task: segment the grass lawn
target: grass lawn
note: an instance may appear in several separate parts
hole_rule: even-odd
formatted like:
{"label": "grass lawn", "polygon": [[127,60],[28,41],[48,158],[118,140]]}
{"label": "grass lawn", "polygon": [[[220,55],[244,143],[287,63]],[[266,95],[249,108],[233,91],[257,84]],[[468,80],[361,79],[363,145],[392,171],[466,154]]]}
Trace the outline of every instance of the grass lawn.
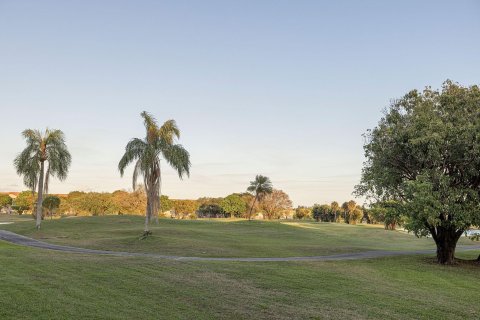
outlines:
{"label": "grass lawn", "polygon": [[0,223],[4,223],[21,222],[23,221],[32,223],[33,221],[34,223],[32,216],[30,215],[14,215],[0,214]]}
{"label": "grass lawn", "polygon": [[266,263],[224,262],[180,262],[152,259],[77,255],[22,247],[0,242],[0,319],[241,319],[453,319],[477,319],[480,314],[477,291],[480,278],[480,268],[466,265],[444,267],[432,263],[432,259],[420,256],[407,256],[366,260],[334,262],[270,262]]}
{"label": "grass lawn", "polygon": [[[402,250],[431,249],[435,247],[432,239],[418,239],[412,235],[394,231],[387,231],[377,226],[336,224],[308,222],[277,221],[213,220],[183,220],[161,219],[158,225],[152,224],[153,236],[145,240],[139,240],[143,226],[143,218],[139,216],[105,216],[101,217],[79,217],[43,221],[41,230],[37,232],[33,219],[23,218],[11,225],[0,225],[2,228],[48,242],[88,248],[136,252],[148,252],[171,255],[217,257],[276,257],[324,255],[372,250]],[[466,239],[460,242],[466,245],[475,243]]]}
{"label": "grass lawn", "polygon": [[[405,256],[349,261],[309,262],[224,262],[173,261],[151,258],[136,258],[73,254],[23,247],[0,241],[0,319],[314,319],[478,319],[480,315],[477,291],[480,278],[480,267],[472,265],[441,266],[434,263],[432,256]],[[432,239],[420,239],[397,232],[390,232],[374,227],[308,223],[292,224],[261,222],[174,221],[161,219],[160,225],[153,228],[155,236],[146,241],[137,240],[142,230],[142,218],[125,216],[61,219],[51,222],[45,220],[40,232],[35,232],[33,221],[27,218],[0,227],[55,243],[130,251],[149,251],[173,254],[196,255],[202,250],[210,255],[273,256],[324,254],[356,250],[433,248]],[[458,253],[463,258],[475,259],[479,252]],[[9,220],[2,216],[0,222]]]}

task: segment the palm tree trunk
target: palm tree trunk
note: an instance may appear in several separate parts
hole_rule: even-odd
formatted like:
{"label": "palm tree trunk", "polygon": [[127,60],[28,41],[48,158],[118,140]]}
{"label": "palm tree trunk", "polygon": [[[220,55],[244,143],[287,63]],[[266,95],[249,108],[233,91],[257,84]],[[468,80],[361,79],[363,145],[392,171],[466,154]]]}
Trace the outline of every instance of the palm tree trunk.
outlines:
{"label": "palm tree trunk", "polygon": [[147,203],[146,210],[145,221],[144,234],[148,234],[149,232],[149,225],[150,207],[150,197],[148,192],[147,195]]}
{"label": "palm tree trunk", "polygon": [[147,213],[145,220],[144,233],[144,234],[148,234],[149,232],[149,228],[148,223],[149,225],[149,218]]}
{"label": "palm tree trunk", "polygon": [[160,223],[159,222],[159,213],[162,213],[161,198],[162,193],[161,192],[161,163],[159,160],[158,164],[159,168],[158,173],[159,171],[158,180],[158,195],[157,193],[158,199],[158,206],[156,214],[156,224]]}
{"label": "palm tree trunk", "polygon": [[42,214],[43,193],[44,185],[44,161],[41,161],[41,165],[40,172],[38,187],[38,196],[36,210],[36,229],[40,229]]}
{"label": "palm tree trunk", "polygon": [[156,217],[158,205],[157,207],[157,201],[156,197],[157,193],[155,189],[155,187],[153,187],[151,191],[151,213],[150,220],[153,220],[154,217]]}
{"label": "palm tree trunk", "polygon": [[144,177],[144,185],[147,198],[147,202],[145,216],[144,236],[148,235],[149,231],[149,220],[151,213],[151,194],[150,190],[151,190],[149,183],[149,179],[146,177]]}
{"label": "palm tree trunk", "polygon": [[251,214],[254,206],[257,200],[257,196],[256,195],[253,203],[250,209],[248,216],[248,219],[250,222],[251,218]]}

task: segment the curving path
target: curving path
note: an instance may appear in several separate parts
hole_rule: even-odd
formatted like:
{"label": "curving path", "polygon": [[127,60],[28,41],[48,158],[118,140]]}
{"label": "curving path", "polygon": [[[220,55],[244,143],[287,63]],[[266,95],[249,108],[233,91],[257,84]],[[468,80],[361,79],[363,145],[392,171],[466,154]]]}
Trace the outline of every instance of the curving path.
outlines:
{"label": "curving path", "polygon": [[[405,255],[428,254],[436,253],[434,249],[422,250],[400,251],[392,251],[382,250],[340,254],[324,256],[290,257],[238,258],[190,257],[144,253],[138,253],[115,251],[99,250],[82,248],[52,244],[37,240],[4,230],[0,230],[0,239],[12,243],[25,246],[71,253],[92,254],[128,257],[147,257],[164,259],[182,261],[224,261],[247,262],[264,262],[287,261],[328,261],[351,260],[374,258]],[[474,245],[470,246],[458,246],[456,251],[480,250],[480,245]]]}

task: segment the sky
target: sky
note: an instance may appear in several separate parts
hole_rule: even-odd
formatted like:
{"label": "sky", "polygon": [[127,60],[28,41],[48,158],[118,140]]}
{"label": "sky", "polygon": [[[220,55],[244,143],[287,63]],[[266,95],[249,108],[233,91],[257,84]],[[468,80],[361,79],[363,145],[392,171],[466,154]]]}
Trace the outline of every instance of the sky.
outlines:
{"label": "sky", "polygon": [[51,193],[66,193],[73,190],[109,192],[119,189],[131,189],[131,168],[120,178],[117,165],[130,138],[145,136],[140,111],[150,111],[161,122],[175,118],[181,131],[180,143],[190,152],[192,165],[190,178],[179,180],[174,170],[164,165],[162,192],[174,198],[218,197],[245,190],[258,173],[270,177],[275,188],[288,192],[295,206],[353,199],[352,190],[359,181],[364,158],[362,133],[375,126],[392,99],[399,98],[412,89],[440,88],[443,81],[451,79],[465,85],[480,84],[480,1],[204,1],[0,1],[0,191],[26,190],[13,168],[13,160],[25,145],[20,133],[27,128],[55,128],[64,131],[73,160],[67,181],[52,180]]}

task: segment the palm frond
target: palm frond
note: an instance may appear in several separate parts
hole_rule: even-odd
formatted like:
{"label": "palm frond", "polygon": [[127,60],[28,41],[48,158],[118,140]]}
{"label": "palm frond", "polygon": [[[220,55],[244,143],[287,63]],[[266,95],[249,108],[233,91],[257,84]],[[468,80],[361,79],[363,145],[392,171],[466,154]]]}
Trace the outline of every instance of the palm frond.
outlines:
{"label": "palm frond", "polygon": [[42,135],[40,131],[38,130],[27,129],[22,132],[22,136],[27,140],[27,144],[29,144],[34,141],[38,143],[42,140]]}
{"label": "palm frond", "polygon": [[157,122],[154,116],[150,113],[146,111],[141,112],[141,116],[144,120],[144,124],[146,129],[153,127],[158,127]]}
{"label": "palm frond", "polygon": [[250,182],[250,186],[246,190],[252,193],[255,193],[256,196],[262,197],[263,195],[272,193],[273,189],[273,186],[269,178],[265,176],[259,175],[255,176],[255,180]]}
{"label": "palm frond", "polygon": [[158,134],[161,140],[170,145],[174,144],[175,138],[179,139],[180,137],[180,131],[176,124],[175,120],[172,119],[167,121],[162,125],[158,131]]}
{"label": "palm frond", "polygon": [[157,140],[158,134],[158,125],[154,116],[149,113],[145,111],[144,110],[141,114],[144,120],[144,125],[146,129],[147,134],[146,138],[149,143],[154,143],[155,140]]}
{"label": "palm frond", "polygon": [[48,193],[49,180],[50,176],[57,176],[60,180],[64,180],[68,173],[68,169],[71,163],[71,156],[67,148],[63,132],[59,130],[51,130],[47,128],[43,134],[38,130],[27,129],[22,132],[22,136],[26,139],[26,147],[14,160],[14,165],[18,175],[23,176],[24,184],[31,189],[35,190],[39,180],[40,170],[40,163],[47,161],[48,165],[45,179],[44,190]]}
{"label": "palm frond", "polygon": [[170,145],[165,147],[162,153],[165,159],[177,172],[179,177],[182,179],[185,173],[188,177],[190,173],[190,165],[191,167],[190,157],[188,152],[180,143],[175,145]]}
{"label": "palm frond", "polygon": [[[71,164],[71,155],[68,150],[65,142],[65,138],[63,132],[59,130],[47,130],[47,135],[45,138],[45,142],[46,148],[45,152],[47,157],[48,163],[48,167],[49,175],[56,176],[59,180],[63,180],[67,178],[69,168]],[[45,178],[48,179],[48,174]]]}
{"label": "palm frond", "polygon": [[148,146],[146,142],[138,138],[134,138],[128,143],[125,149],[125,152],[118,164],[118,169],[120,172],[121,176],[123,176],[125,170],[128,165],[137,159],[141,158]]}
{"label": "palm frond", "polygon": [[133,173],[132,182],[132,186],[133,190],[136,190],[137,186],[137,184],[138,176],[143,174],[142,164],[141,159],[138,159],[135,165]]}

